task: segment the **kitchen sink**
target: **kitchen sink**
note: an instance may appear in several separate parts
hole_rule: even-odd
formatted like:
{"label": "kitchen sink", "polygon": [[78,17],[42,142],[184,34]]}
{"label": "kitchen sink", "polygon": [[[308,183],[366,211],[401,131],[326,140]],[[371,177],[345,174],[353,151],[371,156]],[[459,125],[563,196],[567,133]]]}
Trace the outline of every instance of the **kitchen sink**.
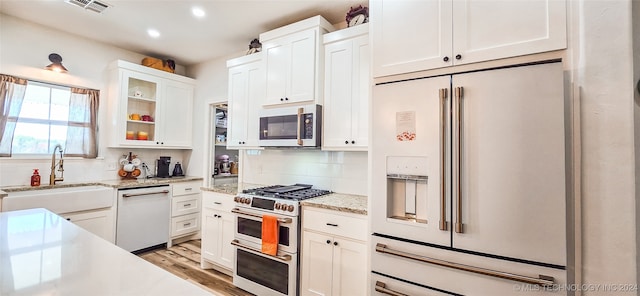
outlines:
{"label": "kitchen sink", "polygon": [[95,185],[87,185],[89,186],[66,187],[47,189],[36,189],[32,190],[8,192],[8,196],[2,199],[2,211],[7,211],[37,208],[45,208],[57,214],[112,207],[115,200],[115,190],[110,187]]}

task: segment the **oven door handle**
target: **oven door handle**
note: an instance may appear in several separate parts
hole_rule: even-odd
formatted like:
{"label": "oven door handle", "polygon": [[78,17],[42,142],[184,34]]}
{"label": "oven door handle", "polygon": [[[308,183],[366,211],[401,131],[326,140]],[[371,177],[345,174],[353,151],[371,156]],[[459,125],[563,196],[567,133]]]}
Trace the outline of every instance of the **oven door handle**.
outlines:
{"label": "oven door handle", "polygon": [[259,250],[255,248],[241,244],[237,239],[235,239],[231,241],[232,245],[248,250],[259,253],[266,256],[281,260],[282,261],[291,261],[292,258],[291,255],[286,254],[284,255],[275,255],[275,256],[263,253]]}
{"label": "oven door handle", "polygon": [[[231,210],[232,213],[249,216],[258,218],[262,218],[262,215],[245,212],[241,211],[239,208],[235,208]],[[293,220],[290,218],[278,218],[277,221],[284,224],[288,224],[292,223]]]}

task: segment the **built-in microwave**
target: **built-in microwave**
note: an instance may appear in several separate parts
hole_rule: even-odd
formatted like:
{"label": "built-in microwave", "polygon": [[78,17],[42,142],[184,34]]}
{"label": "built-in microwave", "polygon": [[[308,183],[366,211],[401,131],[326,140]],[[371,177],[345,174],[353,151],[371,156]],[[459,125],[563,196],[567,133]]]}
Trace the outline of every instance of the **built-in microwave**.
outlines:
{"label": "built-in microwave", "polygon": [[270,108],[261,110],[261,114],[259,128],[259,144],[263,147],[320,147],[321,143],[322,111],[322,105],[313,104],[311,105]]}

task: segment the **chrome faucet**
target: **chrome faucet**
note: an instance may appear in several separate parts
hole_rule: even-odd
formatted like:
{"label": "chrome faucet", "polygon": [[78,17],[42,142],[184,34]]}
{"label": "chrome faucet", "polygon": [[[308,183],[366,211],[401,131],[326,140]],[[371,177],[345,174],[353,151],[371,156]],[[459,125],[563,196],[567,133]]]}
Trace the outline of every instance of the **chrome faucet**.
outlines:
{"label": "chrome faucet", "polygon": [[[63,176],[64,172],[63,165],[63,149],[61,145],[57,144],[54,149],[52,156],[51,168],[50,181],[49,185],[55,185],[56,181],[64,181]],[[56,152],[59,148],[60,152],[60,159],[57,164],[56,162]],[[58,171],[62,172],[61,173],[61,176],[58,178],[55,173],[56,169],[56,165],[58,167]]]}

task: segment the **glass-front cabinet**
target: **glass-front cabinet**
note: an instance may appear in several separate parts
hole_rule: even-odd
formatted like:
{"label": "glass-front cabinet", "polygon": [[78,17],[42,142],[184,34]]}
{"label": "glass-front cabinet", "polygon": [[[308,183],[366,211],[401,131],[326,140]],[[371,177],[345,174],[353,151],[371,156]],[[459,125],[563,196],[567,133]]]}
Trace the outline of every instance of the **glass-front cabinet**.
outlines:
{"label": "glass-front cabinet", "polygon": [[191,149],[192,141],[192,125],[193,91],[195,82],[193,79],[123,61],[117,61],[112,64],[108,97],[110,128],[111,132],[110,147],[137,147],[183,149]]}
{"label": "glass-front cabinet", "polygon": [[156,137],[155,133],[157,116],[157,95],[159,92],[159,86],[160,82],[152,76],[144,75],[135,75],[138,74],[130,71],[123,71],[123,84],[128,87],[122,89],[126,92],[126,117],[125,142],[133,142],[132,145],[155,145]]}

